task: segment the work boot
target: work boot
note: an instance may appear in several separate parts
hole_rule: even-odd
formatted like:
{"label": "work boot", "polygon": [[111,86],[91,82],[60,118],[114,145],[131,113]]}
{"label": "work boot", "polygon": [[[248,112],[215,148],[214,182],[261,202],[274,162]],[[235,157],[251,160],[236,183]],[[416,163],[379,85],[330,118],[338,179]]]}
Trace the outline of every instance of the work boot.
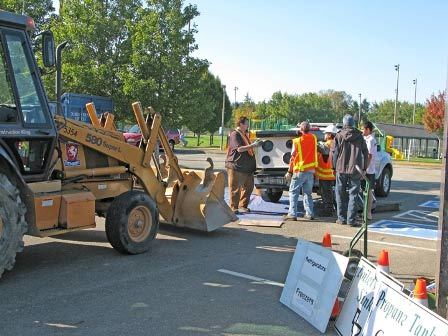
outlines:
{"label": "work boot", "polygon": [[363,223],[361,222],[363,221],[356,220],[353,222],[347,222],[348,225],[352,227],[361,227]]}
{"label": "work boot", "polygon": [[285,215],[283,217],[284,222],[285,221],[297,221],[297,217],[289,215],[289,214]]}
{"label": "work boot", "polygon": [[246,213],[249,213],[250,211],[250,209],[246,207],[241,207],[238,209],[239,213],[244,213],[242,214]]}

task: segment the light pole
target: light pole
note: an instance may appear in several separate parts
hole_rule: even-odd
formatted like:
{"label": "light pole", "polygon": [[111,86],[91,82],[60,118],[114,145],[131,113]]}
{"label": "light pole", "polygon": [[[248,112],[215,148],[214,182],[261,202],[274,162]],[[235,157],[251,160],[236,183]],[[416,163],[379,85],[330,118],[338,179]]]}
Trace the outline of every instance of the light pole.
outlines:
{"label": "light pole", "polygon": [[417,78],[413,80],[413,83],[415,87],[414,94],[414,101],[413,116],[413,120],[412,118],[413,124],[415,124],[415,120],[416,106],[416,102],[417,86]]}
{"label": "light pole", "polygon": [[234,89],[234,108],[236,108],[236,93],[239,88],[235,86]]}
{"label": "light pole", "polygon": [[399,72],[400,66],[398,63],[396,66],[395,64],[395,69],[397,72],[397,80],[396,91],[396,95],[394,109],[394,124],[396,124],[397,118],[397,111],[398,95],[399,77]]}
{"label": "light pole", "polygon": [[225,90],[226,86],[224,85],[222,85],[223,93],[222,114],[221,127],[221,142],[220,149],[223,150],[223,146],[224,132],[224,120],[225,102]]}
{"label": "light pole", "polygon": [[360,126],[361,122],[361,93],[357,94],[359,95],[359,105],[358,120],[358,127]]}

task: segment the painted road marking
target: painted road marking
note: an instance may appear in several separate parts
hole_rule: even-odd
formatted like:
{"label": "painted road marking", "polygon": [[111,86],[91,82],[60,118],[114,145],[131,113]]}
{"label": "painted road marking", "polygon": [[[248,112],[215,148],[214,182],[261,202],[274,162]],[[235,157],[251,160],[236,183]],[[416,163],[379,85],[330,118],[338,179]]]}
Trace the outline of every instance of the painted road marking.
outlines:
{"label": "painted road marking", "polygon": [[277,282],[261,278],[249,275],[242,273],[232,271],[224,269],[219,269],[218,272],[219,272],[231,275],[238,277],[247,279],[255,281],[261,283],[276,286],[280,287],[284,287],[284,284],[282,283]]}
{"label": "painted road marking", "polygon": [[430,211],[416,210],[411,210],[404,212],[397,215],[393,216],[393,218],[398,218],[406,220],[410,220],[421,221],[432,223],[436,223],[438,222],[438,218],[437,214],[435,217],[434,212]]}
{"label": "painted road marking", "polygon": [[440,200],[430,200],[432,201],[428,201],[419,205],[420,207],[424,207],[433,208],[439,209],[440,205]]}
{"label": "painted road marking", "polygon": [[438,230],[437,223],[431,224],[416,223],[396,221],[392,220],[381,220],[370,225],[369,226],[369,231],[374,232],[387,234],[401,236],[424,239],[431,240],[436,240],[437,238]]}
{"label": "painted road marking", "polygon": [[[368,240],[368,243],[372,243],[390,246],[400,247],[408,249],[414,249],[423,250],[427,251],[436,252],[436,249],[427,248],[423,247],[419,247],[405,244],[401,244],[395,243],[385,242],[373,240]],[[337,235],[332,235],[332,237],[343,239],[351,240],[354,238],[352,237],[343,236]],[[363,242],[363,239],[359,239],[362,240]]]}

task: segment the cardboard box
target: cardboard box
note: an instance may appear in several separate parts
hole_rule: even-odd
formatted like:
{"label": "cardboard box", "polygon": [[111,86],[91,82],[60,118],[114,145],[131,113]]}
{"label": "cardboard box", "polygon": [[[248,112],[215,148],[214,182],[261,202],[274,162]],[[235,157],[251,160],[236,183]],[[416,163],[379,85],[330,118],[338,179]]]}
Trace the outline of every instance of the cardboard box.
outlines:
{"label": "cardboard box", "polygon": [[61,180],[55,180],[51,181],[47,181],[30,183],[27,184],[33,193],[42,193],[53,192],[57,192],[61,191]]}
{"label": "cardboard box", "polygon": [[74,228],[78,227],[91,226],[95,224],[95,199],[94,195],[90,192],[76,192],[78,193],[63,194],[61,198],[61,209],[59,215],[59,225],[63,228]]}
{"label": "cardboard box", "polygon": [[34,196],[34,200],[36,220],[36,224],[37,228],[41,230],[54,228],[58,226],[58,222],[59,212],[61,201],[61,194],[52,194],[38,195],[38,194]]}

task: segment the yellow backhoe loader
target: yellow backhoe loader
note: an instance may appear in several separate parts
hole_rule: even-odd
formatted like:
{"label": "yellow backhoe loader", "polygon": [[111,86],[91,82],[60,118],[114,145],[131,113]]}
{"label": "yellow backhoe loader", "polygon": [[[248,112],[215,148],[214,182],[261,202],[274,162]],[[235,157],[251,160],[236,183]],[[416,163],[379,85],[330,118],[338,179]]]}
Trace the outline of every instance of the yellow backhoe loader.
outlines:
{"label": "yellow backhoe loader", "polygon": [[[39,70],[31,48],[28,31],[34,28],[32,18],[0,11],[0,275],[14,266],[16,253],[23,249],[23,234],[45,237],[82,229],[95,227],[95,215],[106,217],[106,234],[111,245],[121,253],[136,254],[146,252],[157,233],[160,220],[171,225],[204,231],[211,231],[238,219],[224,201],[224,174],[213,171],[213,162],[209,159],[210,167],[203,171],[181,170],[167,140],[161,125],[161,116],[149,107],[146,120],[141,105],[138,101],[131,107],[144,137],[139,148],[126,143],[122,134],[116,130],[113,115],[109,113],[100,120],[97,116],[93,103],[87,106],[92,125],[68,119],[61,115],[52,116],[39,74]],[[42,37],[42,58],[45,66],[55,66],[54,42],[51,32],[43,32]],[[161,164],[157,153],[159,141],[165,153]]]}

